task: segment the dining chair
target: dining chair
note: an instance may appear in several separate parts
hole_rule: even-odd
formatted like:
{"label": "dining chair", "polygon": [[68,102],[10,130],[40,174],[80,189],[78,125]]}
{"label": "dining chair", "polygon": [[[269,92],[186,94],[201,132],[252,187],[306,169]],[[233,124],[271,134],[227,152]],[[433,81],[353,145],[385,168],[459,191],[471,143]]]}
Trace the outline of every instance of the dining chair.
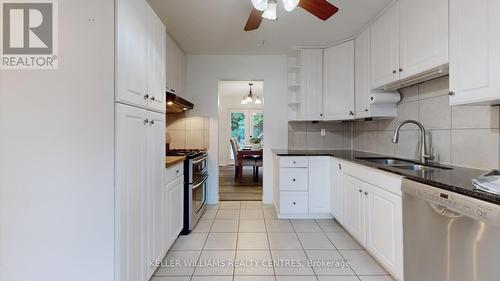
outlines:
{"label": "dining chair", "polygon": [[[230,141],[233,153],[235,164],[235,182],[238,178],[238,176],[242,176],[243,175],[238,175],[238,160],[237,162],[238,157],[238,153],[239,149],[237,139],[235,138],[231,138]],[[255,160],[254,158],[244,157],[242,163],[242,165],[243,167],[248,166],[252,166],[254,169],[254,176],[255,174]]]}

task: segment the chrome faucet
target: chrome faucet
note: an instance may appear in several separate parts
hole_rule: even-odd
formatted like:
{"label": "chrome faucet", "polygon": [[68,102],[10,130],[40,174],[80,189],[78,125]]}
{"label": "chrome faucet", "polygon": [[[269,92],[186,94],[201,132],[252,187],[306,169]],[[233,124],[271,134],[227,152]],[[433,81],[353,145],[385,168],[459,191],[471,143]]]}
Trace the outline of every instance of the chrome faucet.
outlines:
{"label": "chrome faucet", "polygon": [[420,122],[413,120],[407,120],[402,122],[396,127],[392,141],[394,143],[398,143],[399,141],[399,132],[402,126],[406,124],[414,124],[418,126],[420,130],[420,146],[421,144],[420,153],[420,162],[426,164],[434,159],[434,156],[428,153],[426,141],[426,131],[424,127]]}

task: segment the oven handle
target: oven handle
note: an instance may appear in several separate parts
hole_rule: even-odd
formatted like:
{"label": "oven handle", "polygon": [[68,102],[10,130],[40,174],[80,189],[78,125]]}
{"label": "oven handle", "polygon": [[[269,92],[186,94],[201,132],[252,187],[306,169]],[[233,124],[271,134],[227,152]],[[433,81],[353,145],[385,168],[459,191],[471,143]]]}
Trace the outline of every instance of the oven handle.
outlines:
{"label": "oven handle", "polygon": [[193,184],[192,189],[193,190],[197,188],[206,182],[208,178],[208,174],[204,174],[203,178],[199,183]]}
{"label": "oven handle", "polygon": [[197,164],[206,160],[207,160],[208,156],[205,156],[199,159],[195,159],[193,160],[193,164]]}

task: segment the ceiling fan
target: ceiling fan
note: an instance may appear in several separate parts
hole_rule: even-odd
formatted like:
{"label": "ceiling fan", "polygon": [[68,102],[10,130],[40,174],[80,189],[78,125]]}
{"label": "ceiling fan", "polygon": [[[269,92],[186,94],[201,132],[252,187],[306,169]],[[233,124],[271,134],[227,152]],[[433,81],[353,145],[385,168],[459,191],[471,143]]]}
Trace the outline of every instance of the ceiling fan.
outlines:
{"label": "ceiling fan", "polygon": [[[298,6],[302,8],[324,21],[328,19],[340,10],[326,0],[281,0],[286,11],[291,12]],[[244,29],[246,31],[256,30],[260,25],[263,19],[277,20],[277,0],[252,0],[253,8]]]}

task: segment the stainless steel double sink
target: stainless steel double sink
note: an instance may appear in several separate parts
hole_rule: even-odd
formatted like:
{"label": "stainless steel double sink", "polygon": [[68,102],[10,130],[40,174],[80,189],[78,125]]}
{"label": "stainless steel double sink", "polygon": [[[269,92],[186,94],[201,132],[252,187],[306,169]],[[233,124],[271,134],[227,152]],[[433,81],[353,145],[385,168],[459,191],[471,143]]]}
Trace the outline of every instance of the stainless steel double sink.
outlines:
{"label": "stainless steel double sink", "polygon": [[384,157],[360,157],[356,160],[361,160],[384,166],[390,167],[403,170],[417,171],[430,170],[452,170],[452,168],[439,165],[435,164],[424,164],[409,160],[400,159],[396,158]]}

